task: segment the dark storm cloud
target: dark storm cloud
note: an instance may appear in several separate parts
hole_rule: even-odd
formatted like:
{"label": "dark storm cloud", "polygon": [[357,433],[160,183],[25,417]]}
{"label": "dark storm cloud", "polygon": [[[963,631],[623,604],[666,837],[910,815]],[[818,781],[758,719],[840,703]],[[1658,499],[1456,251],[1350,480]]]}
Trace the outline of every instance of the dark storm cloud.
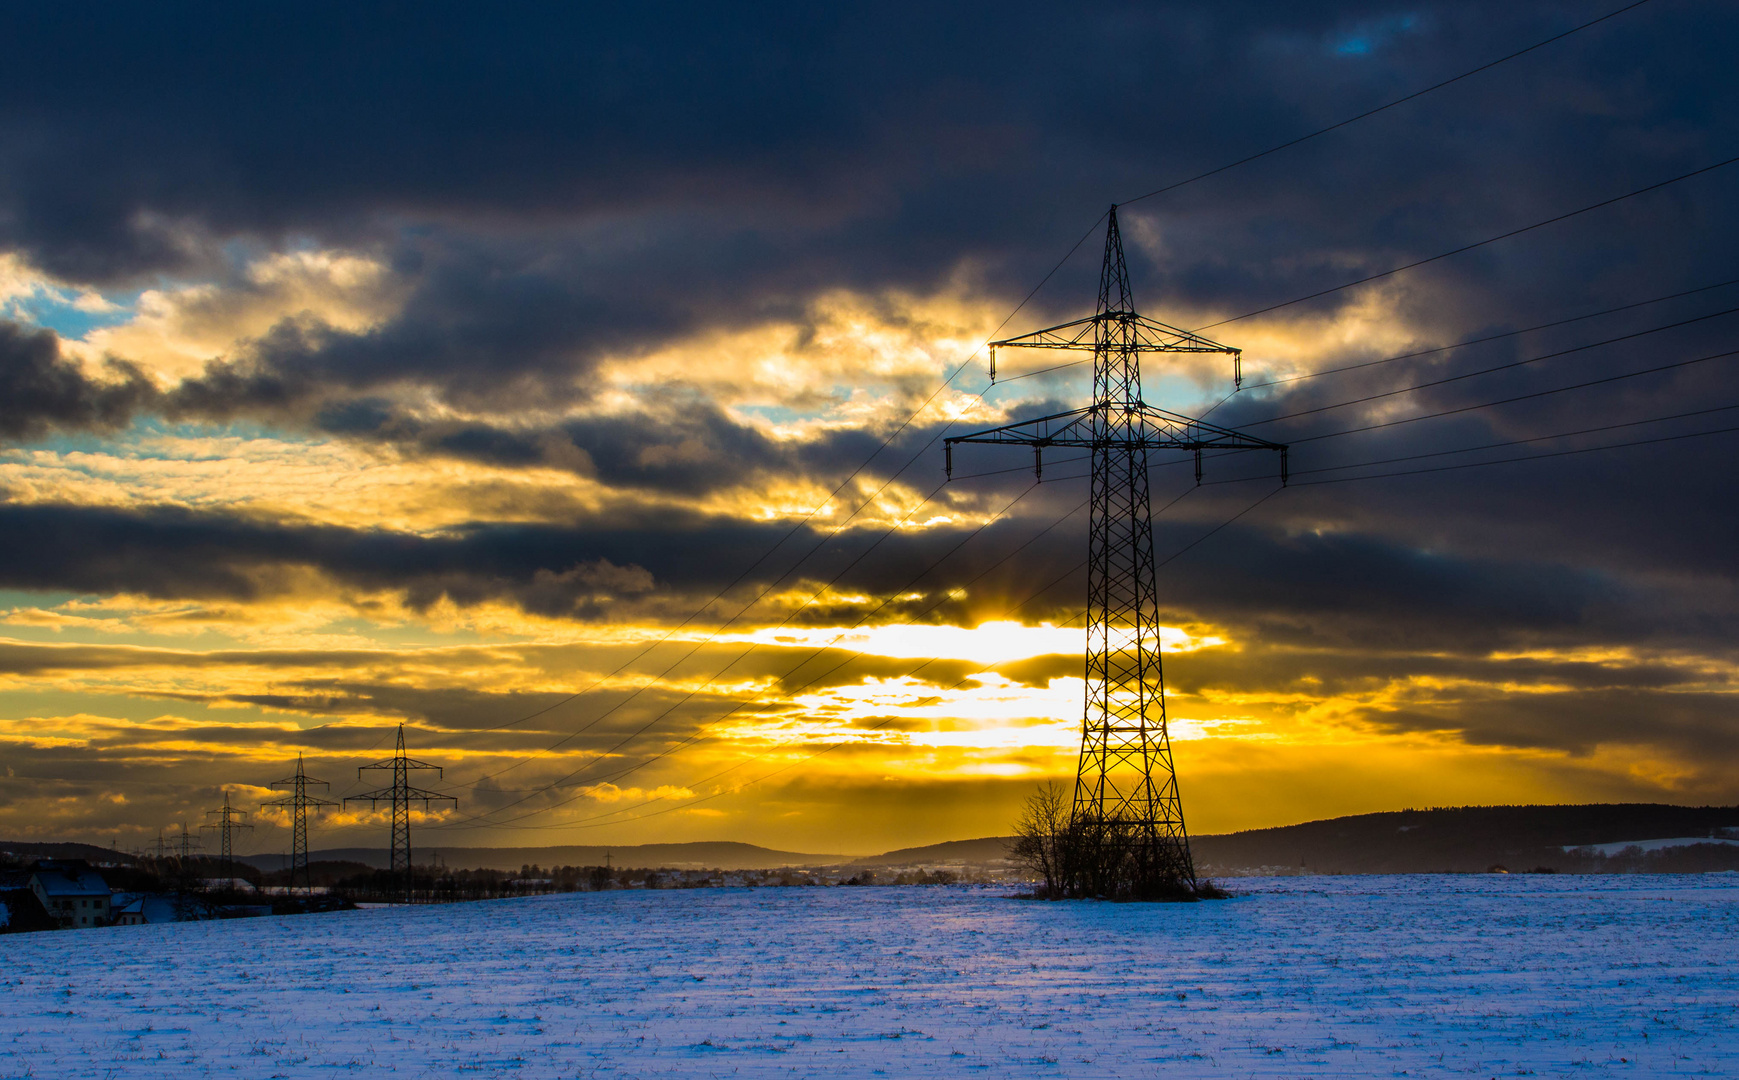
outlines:
{"label": "dark storm cloud", "polygon": [[[147,409],[185,420],[248,418],[492,465],[569,467],[615,486],[694,496],[756,476],[844,477],[880,444],[861,430],[781,444],[701,398],[649,396],[632,415],[516,425],[516,410],[585,402],[600,357],[641,353],[706,330],[805,318],[808,303],[832,289],[927,291],[963,279],[986,302],[1012,307],[1108,204],[1371,107],[1590,17],[1589,4],[1255,4],[833,7],[422,8],[38,5],[12,14],[0,50],[0,245],[70,282],[136,287],[169,275],[214,276],[235,251],[318,243],[378,255],[404,290],[402,310],[362,331],[293,316],[161,397],[123,362],[93,383],[41,336],[0,327],[0,436],[110,428]],[[1633,379],[1628,373],[1739,347],[1734,315],[1668,327],[1739,303],[1719,290],[1500,342],[1240,395],[1213,417],[1291,443],[1298,484],[1161,571],[1167,617],[1213,621],[1273,647],[1238,671],[1210,651],[1179,661],[1184,684],[1356,687],[1410,673],[1568,685],[1567,694],[1412,705],[1382,722],[1514,745],[1582,746],[1623,737],[1627,715],[1679,746],[1726,740],[1720,695],[1683,697],[1671,669],[1489,660],[1501,650],[1641,645],[1729,655],[1739,491],[1731,435],[1404,479],[1308,486],[1345,475],[1470,461],[1432,454],[1739,403],[1739,359],[1714,359]],[[1324,138],[1123,212],[1138,300],[1151,315],[1182,308],[1234,316],[1534,222],[1727,157],[1739,141],[1739,91],[1725,75],[1739,46],[1739,16],[1724,4],[1657,2],[1538,53]],[[478,526],[438,537],[258,522],[211,512],[0,507],[0,582],[21,589],[245,600],[293,588],[284,568],[312,567],[347,587],[400,591],[413,606],[504,600],[543,615],[599,619],[630,605],[698,603],[756,561],[789,527],[641,510],[565,525]],[[1736,222],[1729,169],[1389,279],[1384,322],[1431,345],[1574,316],[1730,279]],[[893,537],[853,567],[872,534],[850,530],[790,576],[886,596],[918,580],[926,598],[890,607],[902,618],[997,619],[1062,575],[1021,617],[1069,619],[1082,601],[1078,523],[971,580],[1080,496],[1079,482],[1048,487],[940,570],[923,571],[963,535],[955,526]],[[1158,520],[1160,558],[1181,551],[1269,489],[1264,482],[1203,490]],[[1079,314],[1092,294],[1097,234],[1008,330]],[[1727,413],[1472,454],[1471,461],[1739,424]],[[1340,402],[1657,327],[1648,336],[1351,406]],[[493,419],[435,422],[394,402],[404,386]],[[1307,336],[1364,294],[1353,290],[1284,311]],[[741,587],[764,588],[822,536],[804,528]],[[477,702],[393,700],[390,709],[452,720]],[[850,621],[863,608],[825,599],[796,622]],[[876,467],[907,460],[937,429],[905,432]],[[1418,412],[1467,411],[1356,435],[1346,430]],[[1326,350],[1322,364],[1380,359],[1356,343]],[[1062,669],[1043,659],[1007,669],[1030,682]],[[1264,324],[1248,320],[1210,331],[1235,345]],[[1209,479],[1238,479],[1260,466],[1216,460]],[[969,489],[1011,496],[1027,481],[1011,475]]]}
{"label": "dark storm cloud", "polygon": [[[1251,528],[1226,531],[1225,561],[1176,562],[1161,574],[1161,591],[1171,615],[1232,625],[1243,648],[1202,650],[1167,658],[1168,683],[1177,694],[1275,694],[1301,701],[1381,695],[1382,705],[1354,708],[1350,715],[1380,729],[1452,732],[1473,743],[1582,752],[1605,743],[1632,741],[1679,750],[1730,743],[1730,695],[1714,691],[1729,681],[1731,618],[1719,641],[1699,640],[1679,627],[1676,600],[1545,564],[1506,565],[1417,552],[1358,539],[1278,536]],[[282,527],[206,514],[14,507],[0,514],[0,534],[22,565],[45,568],[44,548],[59,555],[52,576],[37,571],[32,583],[64,590],[206,597],[225,582],[242,598],[266,594],[285,565],[311,566],[347,586],[402,590],[412,602],[505,600],[548,615],[587,618],[622,614],[614,599],[549,590],[575,559],[621,558],[628,574],[646,573],[661,598],[693,605],[746,565],[769,538],[726,520],[649,521],[634,529],[478,529],[465,536],[431,538],[332,528]],[[296,677],[264,690],[191,694],[147,685],[141,695],[328,715],[405,717],[496,745],[533,746],[537,734],[600,718],[574,748],[603,748],[649,721],[684,733],[740,701],[717,686],[692,696],[678,685],[596,692],[505,737],[485,729],[558,703],[563,695],[404,685],[365,677]],[[680,678],[775,679],[782,694],[823,691],[873,678],[917,678],[940,689],[973,679],[977,664],[857,655],[842,645],[745,647],[716,641],[677,663]],[[0,671],[26,676],[240,665],[259,669],[376,668],[387,659],[377,651],[230,650],[186,655],[174,650],[8,643],[0,651]],[[1046,579],[1034,566],[1069,568],[1075,541],[1035,551],[980,601],[936,602],[974,566],[937,572],[924,601],[883,611],[881,618],[971,620],[1006,613],[983,609],[1029,595]],[[1080,675],[1080,656],[1055,655],[998,665],[994,670],[1028,686]],[[1595,661],[1551,656],[1551,648],[1624,648],[1651,637],[1703,647],[1682,656],[1667,651]],[[957,534],[895,541],[894,563],[931,561]],[[846,574],[841,587],[885,592],[908,582],[889,582],[884,568]],[[810,621],[855,623],[864,607],[825,605]],[[1051,616],[1078,611],[1080,581],[1066,579]],[[454,664],[500,663],[502,650],[456,650]],[[1160,531],[1162,545],[1200,535],[1200,522]],[[667,650],[634,666],[651,674],[677,658]],[[526,645],[523,661],[548,662],[550,650]],[[698,561],[696,549],[738,555]],[[750,575],[750,595],[773,575]],[[1524,648],[1546,650],[1532,655],[1493,655]]]}
{"label": "dark storm cloud", "polygon": [[[429,455],[454,458],[510,468],[537,465],[571,469],[615,488],[640,488],[696,495],[738,485],[765,471],[800,472],[806,456],[825,459],[817,464],[836,465],[847,455],[856,452],[860,460],[876,447],[866,432],[851,431],[824,438],[819,444],[779,444],[758,429],[737,421],[712,402],[691,397],[665,402],[648,396],[640,413],[604,415],[570,420],[546,427],[514,428],[481,421],[431,421],[404,415],[385,403],[359,402],[322,412],[315,422],[322,431],[384,442]],[[826,453],[835,442],[848,444],[844,452]]]}
{"label": "dark storm cloud", "polygon": [[[284,593],[294,586],[278,573],[290,567],[313,567],[354,588],[399,590],[418,608],[446,597],[464,605],[505,597],[541,614],[592,615],[604,597],[643,592],[651,583],[631,568],[642,563],[659,567],[678,588],[706,576],[689,554],[684,517],[582,531],[548,526],[483,527],[455,537],[435,538],[377,530],[271,524],[218,514],[171,508],[131,511],[85,507],[8,505],[0,508],[0,534],[16,561],[0,577],[8,587],[65,589],[83,593],[135,593],[155,597],[250,600]],[[775,529],[726,522],[709,539],[716,554],[754,552],[775,537]]]}
{"label": "dark storm cloud", "polygon": [[28,329],[10,321],[0,320],[0,437],[16,440],[37,439],[54,430],[113,430],[129,422],[136,411],[155,402],[157,387],[134,367],[122,361],[109,361],[109,380],[94,381],[61,353],[58,337],[48,331]]}
{"label": "dark storm cloud", "polygon": [[[571,382],[600,353],[648,347],[692,331],[792,311],[826,288],[929,288],[967,262],[995,295],[1018,296],[1103,206],[1358,110],[1587,17],[1584,5],[1115,5],[1057,10],[1051,4],[847,9],[776,5],[749,12],[663,4],[622,9],[430,7],[407,19],[393,9],[46,6],[18,15],[0,77],[0,235],[46,269],[82,282],[195,269],[228,237],[311,238],[384,252],[414,288],[401,316],[363,334],[287,325],[186,392],[188,410],[222,416],[419,378],[454,399]],[[1334,137],[1142,207],[1165,251],[1154,265],[1134,229],[1139,295],[1245,308],[1292,296],[1699,163],[1730,140],[1732,88],[1708,84],[1734,34],[1730,12],[1659,5]],[[1664,196],[1585,229],[1474,256],[1443,270],[1435,318],[1460,321],[1471,304],[1498,321],[1591,289],[1625,290],[1637,275],[1694,276],[1721,248],[1686,253],[1678,238],[1731,228],[1704,184],[1703,198]],[[1065,311],[1089,284],[1087,257],[1038,302]],[[80,79],[58,77],[67,55],[80,57]]]}
{"label": "dark storm cloud", "polygon": [[[713,610],[719,617],[771,587],[810,592],[831,581],[838,590],[794,617],[796,626],[857,622],[869,611],[846,593],[885,597],[914,588],[921,594],[887,604],[872,621],[972,621],[1010,617],[1071,619],[1080,609],[1079,537],[1062,529],[1029,546],[1030,522],[1003,521],[980,536],[978,557],[942,559],[966,532],[946,527],[877,539],[880,530],[859,530],[821,546],[824,533],[688,514],[653,511],[635,519],[613,513],[574,526],[495,524],[444,536],[261,522],[214,512],[13,505],[0,508],[0,533],[10,557],[0,572],[0,586],[92,594],[129,593],[168,599],[262,599],[306,587],[285,571],[306,566],[349,588],[396,592],[417,609],[448,599],[462,606],[504,600],[535,614],[589,619],[629,613],[677,615],[736,581],[736,589]],[[1626,640],[1640,633],[1687,633],[1729,625],[1730,616],[1705,626],[1676,626],[1659,609],[1674,596],[1548,563],[1475,560],[1357,538],[1277,536],[1264,530],[1231,528],[1161,571],[1162,605],[1172,616],[1250,628],[1273,640],[1338,648],[1479,651],[1537,643]],[[1179,522],[1157,530],[1160,551],[1180,550],[1199,538],[1209,523]],[[761,607],[744,627],[780,617],[778,607]],[[1016,554],[987,572],[986,555]],[[756,562],[782,538],[777,557]]]}
{"label": "dark storm cloud", "polygon": [[[1386,653],[1291,646],[1284,643],[1261,643],[1239,651],[1208,649],[1182,655],[1168,667],[1168,687],[1190,694],[1207,692],[1304,693],[1329,697],[1368,692],[1393,680],[1416,678],[1591,693],[1622,691],[1659,691],[1731,681],[1725,673],[1711,673],[1704,657],[1679,662],[1663,657],[1594,661],[1538,656],[1493,655],[1470,650],[1459,653],[1396,649]],[[1054,677],[1068,658],[1079,668],[1080,658],[1056,657],[1023,669],[1027,674]]]}
{"label": "dark storm cloud", "polygon": [[1670,749],[1703,766],[1728,767],[1739,755],[1739,725],[1735,725],[1733,694],[1722,692],[1699,692],[1689,688],[1663,694],[1621,688],[1601,691],[1579,691],[1545,694],[1508,694],[1490,690],[1447,704],[1368,713],[1363,718],[1391,731],[1449,731],[1471,744],[1563,750],[1579,754],[1589,754],[1601,746],[1648,745]]}
{"label": "dark storm cloud", "polygon": [[[894,679],[912,676],[939,687],[954,686],[978,670],[979,665],[957,660],[925,660],[859,654],[843,648],[757,645],[718,642],[703,646],[682,662],[673,679],[722,680],[728,685],[699,685],[698,690],[655,682],[641,689],[593,688],[576,701],[572,693],[485,692],[458,687],[420,686],[336,678],[293,680],[271,693],[221,693],[203,694],[143,691],[155,696],[201,702],[259,706],[326,717],[368,715],[411,719],[433,725],[456,739],[473,732],[487,737],[479,745],[546,740],[549,734],[571,732],[576,724],[587,723],[587,738],[571,743],[576,750],[608,744],[656,719],[662,731],[674,723],[680,736],[703,719],[716,720],[727,711],[746,717],[788,708],[784,695],[820,693],[877,678]],[[770,677],[778,690],[747,697],[727,684]],[[624,665],[628,678],[661,672],[665,662]],[[39,669],[77,670],[69,658],[41,658]],[[324,655],[309,653],[306,663],[328,662]],[[587,661],[599,665],[596,649],[587,649]],[[505,737],[499,736],[499,725],[515,720]],[[245,655],[231,655],[229,663],[245,662]]]}
{"label": "dark storm cloud", "polygon": [[[877,622],[904,616],[926,621],[966,616],[968,608],[941,595],[971,569],[968,562],[933,563],[962,537],[959,530],[945,528],[883,542],[875,559],[861,559],[876,533],[858,530],[824,546],[825,531],[672,511],[609,510],[595,519],[569,525],[485,524],[438,536],[341,527],[270,523],[224,513],[161,507],[137,511],[73,505],[0,505],[0,542],[9,557],[0,569],[0,586],[102,595],[120,593],[191,600],[258,600],[295,594],[307,586],[291,571],[310,567],[343,587],[394,592],[418,610],[447,599],[462,606],[504,600],[534,614],[587,619],[630,614],[677,618],[742,578],[711,612],[721,619],[765,591],[787,589],[810,595],[824,582],[835,581],[843,593],[922,588],[925,596],[892,603],[879,611]],[[800,612],[796,625],[854,623],[866,613],[861,601],[832,594]],[[759,607],[741,629],[760,625],[783,609],[771,604]],[[1012,523],[992,536],[1006,550],[1020,543]],[[1020,570],[1011,566],[1000,580],[1020,596]]]}
{"label": "dark storm cloud", "polygon": [[544,426],[512,426],[480,420],[431,420],[408,414],[385,401],[362,399],[331,407],[317,414],[313,425],[320,431],[359,440],[384,443],[412,453],[465,460],[498,467],[543,466],[569,470],[596,479],[610,487],[693,495],[740,487],[767,476],[816,478],[832,487],[874,455],[888,471],[911,462],[904,479],[925,488],[943,480],[939,425],[917,423],[887,437],[863,428],[836,428],[803,440],[775,440],[762,429],[739,420],[710,400],[692,394],[653,392],[641,395],[638,411],[577,417]]}
{"label": "dark storm cloud", "polygon": [[562,404],[587,397],[592,366],[601,356],[628,353],[714,325],[746,322],[795,312],[790,303],[731,294],[731,266],[690,258],[687,248],[701,238],[635,236],[632,246],[599,238],[540,231],[529,239],[458,237],[412,240],[397,254],[395,272],[411,285],[408,301],[387,323],[360,332],[341,331],[311,319],[287,319],[240,352],[180,386],[168,406],[182,416],[224,419],[238,415],[281,415],[399,384],[433,386],[445,399],[462,404]]}
{"label": "dark storm cloud", "polygon": [[1165,601],[1188,610],[1210,610],[1219,619],[1260,622],[1267,635],[1309,640],[1340,639],[1339,643],[1379,649],[1402,634],[1409,647],[1420,647],[1435,639],[1457,648],[1491,646],[1537,634],[1561,637],[1599,630],[1603,612],[1635,607],[1620,583],[1550,562],[1481,560],[1448,553],[1429,553],[1360,536],[1271,536],[1251,530],[1228,530],[1197,554],[1188,570],[1166,576]]}

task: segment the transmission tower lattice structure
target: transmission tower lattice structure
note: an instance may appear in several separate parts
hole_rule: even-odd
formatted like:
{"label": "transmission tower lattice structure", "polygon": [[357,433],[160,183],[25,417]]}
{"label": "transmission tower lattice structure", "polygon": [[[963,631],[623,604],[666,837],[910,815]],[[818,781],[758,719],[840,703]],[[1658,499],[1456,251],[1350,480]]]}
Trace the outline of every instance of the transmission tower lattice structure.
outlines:
{"label": "transmission tower lattice structure", "polygon": [[1050,446],[1090,450],[1091,474],[1085,710],[1070,830],[1099,844],[1097,880],[1071,883],[1072,891],[1140,898],[1198,889],[1167,730],[1149,486],[1149,454],[1158,450],[1191,452],[1199,485],[1204,451],[1269,451],[1279,453],[1281,482],[1287,474],[1287,447],[1144,403],[1139,362],[1144,354],[1224,354],[1233,360],[1235,386],[1241,383],[1240,350],[1139,315],[1135,308],[1114,205],[1110,211],[1095,315],[989,344],[993,381],[997,349],[1022,348],[1092,352],[1093,400],[1087,407],[945,439],[946,470],[951,477],[955,443],[983,443],[1031,446],[1036,476],[1042,479],[1043,453]]}
{"label": "transmission tower lattice structure", "polygon": [[303,756],[299,754],[294,775],[270,784],[271,789],[287,788],[290,794],[285,798],[260,804],[289,809],[292,820],[292,847],[289,884],[293,891],[299,879],[305,896],[312,896],[312,888],[308,854],[308,813],[311,809],[317,814],[321,808],[339,806],[337,802],[311,795],[308,788],[315,787],[331,790],[327,782],[309,777],[305,774]]}
{"label": "transmission tower lattice structure", "polygon": [[392,816],[391,871],[395,885],[408,902],[412,897],[412,857],[410,819],[410,804],[414,801],[421,802],[426,810],[433,801],[450,801],[456,809],[459,803],[455,797],[410,786],[408,780],[410,770],[435,770],[439,779],[442,775],[441,767],[406,757],[403,724],[398,727],[396,752],[394,757],[360,767],[358,771],[359,779],[367,770],[391,770],[392,776],[391,787],[344,798],[345,807],[352,801],[368,801],[372,809],[382,802],[390,802]]}
{"label": "transmission tower lattice structure", "polygon": [[189,832],[185,821],[179,823],[180,833],[174,838],[174,842],[179,862],[184,864],[189,861],[193,852],[201,846],[196,834]]}
{"label": "transmission tower lattice structure", "polygon": [[244,822],[246,812],[232,807],[227,789],[224,794],[224,804],[222,809],[207,811],[207,816],[217,816],[219,821],[202,825],[200,829],[213,829],[218,831],[220,837],[221,861],[227,888],[233,886],[233,832],[238,829],[252,829],[252,825]]}

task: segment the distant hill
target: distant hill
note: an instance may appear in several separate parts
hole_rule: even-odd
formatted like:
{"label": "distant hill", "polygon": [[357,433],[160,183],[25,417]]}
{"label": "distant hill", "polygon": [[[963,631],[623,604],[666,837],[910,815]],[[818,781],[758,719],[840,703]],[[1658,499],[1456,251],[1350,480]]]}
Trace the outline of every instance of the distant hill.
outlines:
{"label": "distant hill", "polygon": [[[851,861],[849,856],[785,852],[737,842],[718,841],[664,844],[565,846],[526,848],[467,848],[438,846],[414,847],[413,854],[419,866],[436,856],[453,868],[514,870],[531,863],[542,867],[603,865],[607,856],[614,865],[641,868],[699,869],[761,869],[842,864]],[[310,859],[357,862],[381,869],[390,866],[390,851],[385,848],[343,848],[310,851]],[[288,859],[282,853],[236,856],[266,871],[283,868]]]}
{"label": "distant hill", "polygon": [[[1585,805],[1465,807],[1366,814],[1274,828],[1192,837],[1192,852],[1203,873],[1224,875],[1279,870],[1337,873],[1482,872],[1497,864],[1516,872],[1542,867],[1568,872],[1650,868],[1579,856],[1564,849],[1666,838],[1709,836],[1715,830],[1739,828],[1739,807],[1684,807],[1659,804],[1593,804]],[[1739,850],[1729,854],[1701,852],[1708,865],[1699,864],[1688,854],[1664,853],[1651,867],[1663,870],[1724,869],[1726,858],[1739,867]]]}
{"label": "distant hill", "polygon": [[105,862],[132,862],[132,856],[112,849],[78,842],[25,842],[0,840],[0,855],[10,855],[21,860],[30,861],[41,859],[82,859],[94,864]]}
{"label": "distant hill", "polygon": [[[1617,851],[1619,845],[1666,839],[1709,837],[1720,830],[1739,840],[1739,807],[1682,807],[1658,803],[1440,808],[1357,815],[1273,828],[1191,837],[1197,867],[1207,876],[1270,873],[1399,873],[1482,872],[1497,864],[1516,872],[1543,867],[1566,872],[1633,870],[1687,871],[1739,869],[1739,845],[1676,847],[1640,854]],[[874,856],[798,853],[727,841],[660,844],[504,848],[416,847],[419,865],[435,856],[453,868],[515,870],[527,864],[593,866],[609,861],[622,867],[719,870],[835,866],[927,866],[995,863],[1005,859],[1009,837],[985,837],[896,850]],[[0,851],[21,858],[83,858],[92,862],[131,861],[127,854],[83,843],[0,842]],[[384,869],[390,862],[385,847],[313,850],[310,859],[351,862]],[[282,853],[236,856],[266,871],[281,869],[288,860]],[[1605,846],[1609,854],[1571,849]]]}
{"label": "distant hill", "polygon": [[1007,846],[1013,837],[989,837],[969,840],[952,841],[920,847],[900,849],[876,856],[862,857],[850,860],[851,864],[864,866],[953,864],[966,863],[989,863],[1007,859]]}

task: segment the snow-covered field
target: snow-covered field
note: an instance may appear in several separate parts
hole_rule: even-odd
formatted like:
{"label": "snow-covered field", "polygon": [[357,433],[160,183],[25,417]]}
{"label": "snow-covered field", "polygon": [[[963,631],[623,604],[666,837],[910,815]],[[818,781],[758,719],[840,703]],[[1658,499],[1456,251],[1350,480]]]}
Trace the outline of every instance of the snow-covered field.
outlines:
{"label": "snow-covered field", "polygon": [[1187,905],[1032,904],[976,888],[836,888],[615,892],[287,918],[17,935],[0,940],[0,1077],[329,1076],[336,1072],[421,1076],[1314,1076],[1739,1075],[1739,876],[1244,878],[1233,901]]}
{"label": "snow-covered field", "polygon": [[1698,837],[1687,837],[1586,845],[1579,848],[1570,846],[1563,847],[1564,851],[1587,850],[1610,856],[1620,854],[1632,848],[1645,852],[1653,852],[1679,847],[1702,845],[1722,845],[1739,846],[1739,840],[1724,838]]}

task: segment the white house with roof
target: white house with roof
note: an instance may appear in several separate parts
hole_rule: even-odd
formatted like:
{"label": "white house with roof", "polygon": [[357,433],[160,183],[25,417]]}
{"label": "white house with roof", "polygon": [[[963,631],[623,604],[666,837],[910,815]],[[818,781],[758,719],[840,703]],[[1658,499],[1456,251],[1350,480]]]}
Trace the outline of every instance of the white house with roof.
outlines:
{"label": "white house with roof", "polygon": [[31,869],[28,886],[51,917],[57,920],[61,928],[83,928],[111,925],[111,891],[102,876],[81,859],[61,862],[41,862]]}
{"label": "white house with roof", "polygon": [[118,893],[113,898],[113,921],[116,926],[157,924],[185,921],[187,917],[186,906],[176,895],[145,893]]}

